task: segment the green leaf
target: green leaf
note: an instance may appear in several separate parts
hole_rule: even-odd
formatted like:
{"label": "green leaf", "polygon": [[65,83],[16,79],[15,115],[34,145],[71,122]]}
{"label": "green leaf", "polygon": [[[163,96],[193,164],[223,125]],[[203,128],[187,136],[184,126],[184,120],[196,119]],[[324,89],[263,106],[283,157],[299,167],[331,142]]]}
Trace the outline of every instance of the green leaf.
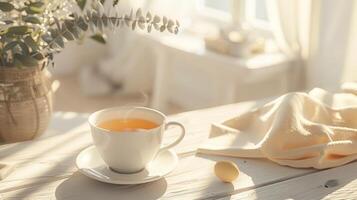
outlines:
{"label": "green leaf", "polygon": [[92,13],[92,18],[91,19],[92,21],[91,22],[96,26],[98,26],[98,23],[99,19],[98,21],[99,16],[95,13]]}
{"label": "green leaf", "polygon": [[53,62],[54,57],[52,53],[49,53],[48,56],[49,61],[52,61]]}
{"label": "green leaf", "polygon": [[6,44],[3,50],[4,52],[10,50],[14,48],[18,43],[17,41],[11,41],[13,42],[8,42],[10,43]]}
{"label": "green leaf", "polygon": [[142,11],[139,7],[139,9],[137,9],[136,14],[136,18],[138,18],[142,16]]}
{"label": "green leaf", "polygon": [[137,22],[135,19],[132,24],[132,28],[131,26],[132,30],[135,30]]}
{"label": "green leaf", "polygon": [[85,19],[88,23],[92,21],[92,19],[93,13],[89,10],[88,9],[86,15]]}
{"label": "green leaf", "polygon": [[48,42],[47,43],[47,44],[51,44],[51,49],[54,45],[57,48],[64,48],[64,43],[62,35],[60,33],[61,30],[53,29],[49,29],[49,31],[51,34],[52,39]]}
{"label": "green leaf", "polygon": [[105,2],[105,0],[100,0],[100,2],[103,6]]}
{"label": "green leaf", "polygon": [[34,16],[24,16],[23,19],[23,21],[34,24],[41,24],[41,21],[38,17]]}
{"label": "green leaf", "polygon": [[150,22],[152,19],[152,15],[149,11],[146,15],[146,22]]}
{"label": "green leaf", "polygon": [[96,35],[92,35],[91,38],[92,39],[100,43],[105,44],[106,44],[106,36],[104,35],[98,34],[94,34]]}
{"label": "green leaf", "polygon": [[107,27],[109,19],[104,13],[102,17],[101,18],[101,19],[103,23],[104,27]]}
{"label": "green leaf", "polygon": [[55,40],[54,40],[56,44],[62,48],[66,47],[64,45],[64,43],[63,39],[60,35],[58,38],[57,36]]}
{"label": "green leaf", "polygon": [[45,3],[41,1],[38,1],[34,2],[26,3],[27,7],[25,7],[25,12],[26,10],[27,14],[39,14],[43,13],[45,9],[44,4],[45,6]]}
{"label": "green leaf", "polygon": [[126,26],[129,27],[130,27],[130,22],[131,22],[130,18],[126,15],[124,20],[126,21],[124,21]]}
{"label": "green leaf", "polygon": [[7,44],[5,46],[3,50],[3,51],[7,51],[12,50],[16,47],[18,47],[16,46],[20,47],[21,51],[24,55],[28,55],[29,53],[29,47],[24,42],[18,41],[13,41],[11,42],[10,42]]}
{"label": "green leaf", "polygon": [[82,10],[84,10],[86,4],[86,0],[76,0],[77,4],[80,8]]}
{"label": "green leaf", "polygon": [[74,23],[72,20],[66,20],[64,21],[64,25],[65,25],[67,29],[69,29],[73,27],[74,27],[75,24]]}
{"label": "green leaf", "polygon": [[166,25],[168,21],[167,17],[165,15],[162,20],[163,24]]}
{"label": "green leaf", "polygon": [[160,25],[155,23],[153,23],[154,29],[158,31],[160,30]]}
{"label": "green leaf", "polygon": [[166,29],[165,25],[162,25],[160,28],[160,32],[166,31],[164,30]]}
{"label": "green leaf", "polygon": [[38,45],[33,39],[31,36],[26,36],[24,40],[27,45],[34,51],[39,49]]}
{"label": "green leaf", "polygon": [[69,20],[65,20],[65,22],[64,23],[67,29],[74,37],[74,38],[79,39],[80,35],[80,32],[81,34],[79,27],[78,29],[76,25],[73,21]]}
{"label": "green leaf", "polygon": [[41,71],[46,67],[46,63],[48,62],[43,62],[42,64]]}
{"label": "green leaf", "polygon": [[46,57],[40,52],[36,52],[38,51],[31,53],[30,55],[37,60],[41,61],[42,60]]}
{"label": "green leaf", "polygon": [[81,17],[76,21],[78,22],[76,22],[78,27],[82,29],[83,31],[87,31],[88,29],[88,25],[82,17]]}
{"label": "green leaf", "polygon": [[112,26],[116,26],[117,22],[118,19],[114,17],[112,19],[111,17],[109,21],[114,25]]}
{"label": "green leaf", "polygon": [[55,43],[51,43],[50,47],[48,48],[49,52],[56,53],[60,52],[61,47],[59,45]]}
{"label": "green leaf", "polygon": [[113,6],[116,6],[119,2],[119,0],[113,0]]}
{"label": "green leaf", "polygon": [[13,35],[24,35],[29,32],[29,28],[26,26],[12,26],[14,27],[9,27],[7,31],[8,34]]}
{"label": "green leaf", "polygon": [[57,27],[58,30],[61,30],[61,26],[59,21],[58,18],[54,17],[55,23]]}
{"label": "green leaf", "polygon": [[13,10],[14,8],[14,7],[11,3],[5,2],[0,2],[0,10],[4,12],[9,12]]}
{"label": "green leaf", "polygon": [[47,43],[49,43],[53,40],[52,36],[48,34],[45,34],[41,36],[41,39]]}
{"label": "green leaf", "polygon": [[53,43],[54,41],[56,45],[57,44],[59,47],[64,48],[64,42],[61,35],[60,34],[58,30],[51,29],[50,31],[51,33],[52,38],[53,36]]}
{"label": "green leaf", "polygon": [[149,34],[152,30],[152,24],[149,24],[147,27],[147,31]]}
{"label": "green leaf", "polygon": [[66,29],[62,31],[62,33],[63,37],[67,39],[69,41],[71,41],[75,39],[73,35],[70,33],[68,29]]}
{"label": "green leaf", "polygon": [[143,30],[144,28],[145,30],[145,24],[139,21],[138,20],[137,26],[138,24],[139,28]]}
{"label": "green leaf", "polygon": [[76,26],[73,26],[69,28],[68,29],[76,39],[79,39],[80,35],[80,33],[79,29],[76,28]]}
{"label": "green leaf", "polygon": [[29,6],[25,8],[26,13],[29,14],[41,14],[44,10],[44,8],[43,7]]}
{"label": "green leaf", "polygon": [[6,23],[5,24],[9,25],[7,24],[12,24],[16,21],[10,20],[6,20],[2,21]]}
{"label": "green leaf", "polygon": [[20,46],[21,50],[24,55],[29,55],[30,51],[29,53],[29,49],[28,45],[23,42],[18,41],[18,45]]}
{"label": "green leaf", "polygon": [[161,19],[159,16],[155,15],[153,19],[153,23],[158,23],[162,20]]}
{"label": "green leaf", "polygon": [[32,56],[28,56],[19,54],[15,54],[14,56],[14,60],[19,60],[24,66],[28,66],[30,67],[38,65],[38,61],[34,58]]}
{"label": "green leaf", "polygon": [[41,1],[36,1],[38,2],[31,2],[26,5],[36,7],[40,8],[45,5],[45,3]]}

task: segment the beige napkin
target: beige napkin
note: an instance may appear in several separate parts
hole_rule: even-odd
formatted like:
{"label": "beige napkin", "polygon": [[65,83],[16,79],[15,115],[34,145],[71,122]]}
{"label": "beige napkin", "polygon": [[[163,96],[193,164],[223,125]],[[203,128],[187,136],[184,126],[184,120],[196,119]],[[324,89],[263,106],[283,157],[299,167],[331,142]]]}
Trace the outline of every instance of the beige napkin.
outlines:
{"label": "beige napkin", "polygon": [[0,181],[4,179],[12,172],[13,172],[14,168],[14,165],[9,163],[0,163]]}
{"label": "beige napkin", "polygon": [[292,93],[286,94],[262,106],[219,124],[213,125],[211,135],[221,135],[216,137],[212,137],[198,149],[198,153],[239,157],[267,158],[282,165],[286,165],[294,167],[306,168],[311,167],[320,169],[333,167],[345,164],[357,159],[357,96],[347,93],[332,94],[318,88],[306,93]]}

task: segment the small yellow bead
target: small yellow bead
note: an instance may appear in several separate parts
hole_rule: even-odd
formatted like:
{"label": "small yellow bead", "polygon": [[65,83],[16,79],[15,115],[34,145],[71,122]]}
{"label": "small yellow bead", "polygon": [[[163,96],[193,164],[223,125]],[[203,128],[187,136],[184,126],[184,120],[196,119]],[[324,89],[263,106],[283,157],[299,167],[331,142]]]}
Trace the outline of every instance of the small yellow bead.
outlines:
{"label": "small yellow bead", "polygon": [[226,182],[231,182],[235,180],[238,177],[239,173],[239,169],[237,165],[234,162],[230,161],[218,161],[215,165],[214,169],[215,173],[215,174],[221,181]]}

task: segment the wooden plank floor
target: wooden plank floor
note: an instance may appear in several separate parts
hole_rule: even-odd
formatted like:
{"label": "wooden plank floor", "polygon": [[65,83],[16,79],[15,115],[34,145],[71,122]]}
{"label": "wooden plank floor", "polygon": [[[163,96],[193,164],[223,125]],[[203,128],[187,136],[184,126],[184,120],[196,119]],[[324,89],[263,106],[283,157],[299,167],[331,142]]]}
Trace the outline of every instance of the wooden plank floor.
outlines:
{"label": "wooden plank floor", "polygon": [[[86,122],[86,115],[78,115],[74,113],[57,113],[47,134],[41,140],[0,146],[0,158],[1,162],[13,163],[16,167],[15,171],[4,180],[0,181],[0,199],[126,199],[215,199],[219,198],[228,199],[254,199],[258,198],[265,199],[293,198],[326,197],[337,188],[343,188],[353,182],[356,172],[351,169],[357,165],[353,163],[345,166],[340,171],[339,168],[331,169],[338,176],[343,177],[338,179],[338,185],[331,188],[318,188],[327,181],[334,179],[328,170],[320,171],[309,169],[298,169],[281,166],[263,159],[249,159],[229,158],[210,156],[196,155],[195,150],[202,141],[209,137],[210,123],[221,121],[253,107],[257,103],[252,102],[248,103],[235,104],[209,109],[189,112],[171,116],[169,120],[175,120],[184,124],[187,130],[187,135],[181,144],[174,149],[179,155],[180,161],[176,169],[166,177],[158,181],[145,184],[130,186],[106,184],[92,180],[77,172],[74,163],[76,155],[84,148],[92,144],[88,126]],[[213,167],[216,161],[224,159],[232,160],[240,167],[241,173],[238,179],[231,184],[221,182],[213,175]],[[176,129],[171,129],[165,135],[165,140],[169,141],[177,135]]]}

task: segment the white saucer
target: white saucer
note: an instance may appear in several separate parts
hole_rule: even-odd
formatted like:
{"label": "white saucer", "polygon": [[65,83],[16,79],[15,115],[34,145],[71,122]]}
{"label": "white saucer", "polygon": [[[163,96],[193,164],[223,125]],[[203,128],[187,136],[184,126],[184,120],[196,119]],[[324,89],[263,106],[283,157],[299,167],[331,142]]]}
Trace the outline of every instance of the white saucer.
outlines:
{"label": "white saucer", "polygon": [[145,183],[157,180],[161,178],[171,172],[176,166],[178,162],[178,157],[174,152],[170,151],[166,151],[162,152],[143,170],[137,173],[133,174],[121,174],[113,171],[106,165],[102,159],[94,146],[90,146],[79,153],[76,159],[76,165],[80,172],[85,175],[96,180],[107,183],[116,184],[138,184]]}

